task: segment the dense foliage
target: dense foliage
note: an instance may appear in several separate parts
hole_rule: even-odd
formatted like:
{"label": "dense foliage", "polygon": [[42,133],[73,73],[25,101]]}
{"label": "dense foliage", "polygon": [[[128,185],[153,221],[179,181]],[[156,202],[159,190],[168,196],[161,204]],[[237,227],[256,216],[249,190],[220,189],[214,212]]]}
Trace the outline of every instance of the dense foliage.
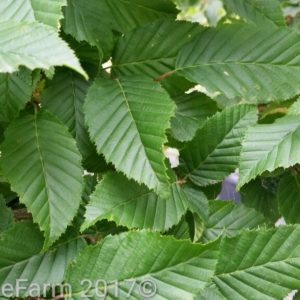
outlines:
{"label": "dense foliage", "polygon": [[[0,298],[73,299],[242,300],[282,299],[300,288],[300,162],[300,40],[297,1],[257,0],[223,0],[223,9],[213,21],[202,11],[200,23],[187,21],[197,19],[196,7],[204,9],[197,1],[146,0],[0,0]],[[242,202],[217,200],[223,180],[233,172],[240,175],[237,185]],[[280,220],[288,225],[274,226]]]}

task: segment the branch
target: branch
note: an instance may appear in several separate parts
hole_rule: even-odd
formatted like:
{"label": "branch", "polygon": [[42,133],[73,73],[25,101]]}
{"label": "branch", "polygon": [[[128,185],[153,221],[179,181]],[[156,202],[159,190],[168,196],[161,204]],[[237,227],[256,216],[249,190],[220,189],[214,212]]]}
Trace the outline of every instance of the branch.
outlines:
{"label": "branch", "polygon": [[17,220],[28,220],[32,219],[32,215],[24,208],[20,209],[13,210],[14,218]]}
{"label": "branch", "polygon": [[176,70],[173,70],[169,71],[159,76],[154,79],[155,81],[159,82],[161,81],[167,77],[168,77],[174,73],[176,72]]}

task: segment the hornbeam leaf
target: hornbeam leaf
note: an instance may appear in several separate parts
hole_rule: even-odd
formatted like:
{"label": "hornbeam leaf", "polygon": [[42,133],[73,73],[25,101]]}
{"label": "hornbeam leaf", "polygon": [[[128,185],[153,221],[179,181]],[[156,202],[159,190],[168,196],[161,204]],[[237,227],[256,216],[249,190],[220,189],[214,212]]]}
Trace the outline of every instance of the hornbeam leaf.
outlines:
{"label": "hornbeam leaf", "polygon": [[[71,284],[73,293],[70,297],[72,299],[82,299],[84,292],[84,288],[81,283],[82,278],[92,281],[93,285],[92,289],[88,291],[89,296],[85,296],[85,299],[96,299],[95,294],[97,292],[96,281],[100,278],[107,283],[107,292],[106,299],[125,299],[128,294],[130,298],[140,300],[145,299],[144,295],[141,291],[145,282],[150,282],[151,289],[145,290],[152,293],[153,299],[192,300],[205,286],[209,281],[213,275],[218,253],[218,249],[219,241],[207,245],[195,244],[185,240],[177,240],[172,237],[168,236],[163,237],[156,233],[142,231],[143,232],[130,232],[121,234],[117,236],[109,236],[95,246],[90,246],[83,250],[76,260],[69,268],[65,277],[65,281]],[[113,285],[114,280],[118,282],[117,286]]]}
{"label": "hornbeam leaf", "polygon": [[178,224],[170,229],[167,234],[170,235],[174,236],[176,239],[187,240],[191,240],[191,230],[190,225],[187,221],[186,218],[182,218],[182,219],[179,224]]}
{"label": "hornbeam leaf", "polygon": [[26,104],[31,98],[32,90],[33,88],[32,83],[32,79],[29,71],[25,69],[22,69],[17,72],[12,74],[0,74],[0,104],[1,108],[0,113],[0,122],[4,123],[8,123],[18,116],[20,110],[24,108]]}
{"label": "hornbeam leaf", "polygon": [[63,25],[64,31],[68,34],[72,35],[77,41],[85,41],[94,46],[96,46],[104,51],[105,54],[109,54],[111,52],[113,45],[113,35],[110,24],[109,9],[102,2],[104,1],[94,0],[89,0],[88,6],[86,0],[68,0],[68,5],[64,8],[65,16],[63,21]]}
{"label": "hornbeam leaf", "polygon": [[57,70],[53,79],[47,84],[45,89],[42,94],[42,106],[45,108],[56,116],[65,124],[66,124],[76,141],[79,149],[85,159],[92,155],[96,156],[96,151],[95,146],[91,143],[84,120],[83,107],[84,102],[89,85],[82,77],[70,70],[61,69],[63,70]]}
{"label": "hornbeam leaf", "polygon": [[298,97],[296,101],[288,108],[288,113],[286,114],[291,115],[298,115],[299,117],[300,113],[300,98]]}
{"label": "hornbeam leaf", "polygon": [[221,293],[218,288],[215,284],[210,284],[194,299],[197,300],[225,300],[225,299]]}
{"label": "hornbeam leaf", "polygon": [[117,169],[125,173],[128,177],[145,184],[151,189],[160,187],[168,184],[168,179],[164,163],[163,146],[166,140],[165,133],[166,129],[170,127],[170,120],[174,110],[174,105],[167,94],[161,87],[161,86],[150,79],[142,75],[123,79],[110,80],[98,78],[88,92],[85,107],[86,122],[88,126],[91,138],[95,143],[99,152],[104,154],[106,160],[113,163]]}
{"label": "hornbeam leaf", "polygon": [[226,9],[237,14],[241,17],[254,24],[260,26],[270,26],[272,25],[285,26],[285,21],[283,15],[283,11],[282,11],[280,2],[277,0],[246,0],[242,1],[238,0],[223,0],[225,5]]}
{"label": "hornbeam leaf", "polygon": [[300,93],[300,60],[299,56],[300,46],[300,35],[295,31],[285,28],[278,28],[274,26],[269,26],[259,27],[250,25],[234,24],[232,25],[227,25],[216,28],[209,28],[204,31],[192,42],[184,47],[179,54],[177,61],[177,69],[180,75],[186,76],[187,79],[202,84],[210,93],[221,93],[230,99],[236,97],[241,98],[248,102],[255,103],[266,103],[277,99],[282,100],[288,99]]}
{"label": "hornbeam leaf", "polygon": [[178,11],[174,4],[171,0],[154,0],[150,1],[146,0],[99,0],[110,9],[110,14],[109,14],[113,29],[123,33],[128,32],[135,28],[154,21],[157,19],[176,19]]}
{"label": "hornbeam leaf", "polygon": [[59,20],[63,17],[62,11],[62,7],[66,5],[66,0],[16,0],[12,1],[8,0],[3,0],[0,4],[0,18],[1,22],[8,21],[14,21],[19,22],[23,21],[32,22],[37,21],[53,27],[57,30],[60,26]]}
{"label": "hornbeam leaf", "polygon": [[0,232],[7,229],[14,223],[13,216],[12,210],[8,207],[6,206],[6,202],[2,195],[0,193]]}
{"label": "hornbeam leaf", "polygon": [[31,0],[32,7],[34,12],[35,19],[47,25],[51,26],[55,28],[60,28],[60,21],[63,17],[62,7],[63,8],[67,4],[66,0],[42,0],[44,1],[36,0]]}
{"label": "hornbeam leaf", "polygon": [[[43,296],[41,294],[37,294],[34,286],[38,286],[42,294],[46,285],[50,287],[61,283],[68,265],[80,250],[85,246],[85,242],[80,238],[58,246],[46,252],[41,252],[43,243],[43,237],[39,230],[30,222],[18,222],[10,229],[0,234],[0,283],[1,287],[7,285],[12,287],[12,296],[24,297],[29,295],[33,297]],[[4,288],[0,288],[0,296],[4,296]],[[18,284],[23,287],[18,289]]]}
{"label": "hornbeam leaf", "polygon": [[155,78],[175,68],[175,64],[178,53],[182,47],[193,39],[203,29],[198,25],[192,24],[187,22],[167,20],[158,20],[158,21],[139,27],[120,38],[116,46],[113,56],[113,65],[112,67],[115,74],[123,76],[142,73],[150,77]]}
{"label": "hornbeam leaf", "polygon": [[203,237],[204,241],[215,240],[219,235],[223,233],[228,236],[233,236],[238,234],[242,230],[247,228],[252,229],[261,225],[265,225],[265,219],[263,215],[251,208],[247,208],[247,207],[241,204],[235,204],[230,201],[209,201],[209,209],[210,213],[207,222],[205,222],[205,229],[203,233]]}
{"label": "hornbeam leaf", "polygon": [[63,40],[61,40],[55,30],[48,26],[39,23],[17,22],[8,21],[6,22],[0,22],[0,72],[11,73],[18,70],[19,65],[23,65],[32,70],[37,68],[48,69],[53,66],[67,66],[83,75],[85,78],[87,75],[80,65],[78,60],[72,51]]}
{"label": "hornbeam leaf", "polygon": [[183,185],[181,188],[185,195],[186,195],[187,203],[188,210],[199,216],[203,221],[208,219],[209,211],[209,202],[205,194],[196,186],[190,183]]}
{"label": "hornbeam leaf", "polygon": [[198,185],[203,186],[221,181],[238,167],[239,157],[241,149],[241,142],[248,127],[255,124],[257,118],[255,108],[249,105],[239,105],[228,108],[208,119],[204,125],[197,132],[193,140],[187,143],[181,153],[181,157],[184,162],[186,170],[186,174],[191,181]]}
{"label": "hornbeam leaf", "polygon": [[300,223],[300,218],[299,214],[300,204],[299,194],[300,190],[300,175],[291,175],[287,174],[281,179],[278,190],[277,197],[278,204],[280,213],[281,213],[287,223]]}
{"label": "hornbeam leaf", "polygon": [[278,179],[270,177],[259,177],[256,179],[251,181],[247,184],[242,187],[240,191],[241,197],[242,202],[245,206],[253,208],[261,213],[269,220],[274,224],[281,216],[278,211],[278,203],[276,199],[277,190],[278,184]]}
{"label": "hornbeam leaf", "polygon": [[66,33],[70,34],[79,41],[83,40],[88,42],[92,45],[100,47],[106,55],[111,53],[113,46],[113,31],[117,31],[123,33],[128,32],[135,28],[151,22],[157,19],[171,18],[175,20],[177,11],[174,4],[169,0],[154,0],[150,1],[144,0],[90,0],[87,6],[85,0],[68,0],[68,4],[65,10],[64,29]]}
{"label": "hornbeam leaf", "polygon": [[177,140],[182,141],[188,141],[192,139],[196,133],[199,128],[204,124],[207,119],[217,112],[217,106],[215,102],[205,95],[196,92],[189,94],[183,94],[177,97],[174,97],[175,102],[177,107],[175,117],[171,121],[171,133]]}
{"label": "hornbeam leaf", "polygon": [[245,231],[239,236],[222,240],[220,250],[220,256],[213,281],[225,299],[231,300],[250,299],[248,300],[266,299],[270,300],[276,299],[281,300],[292,290],[298,289],[300,284],[300,271],[299,267],[300,261],[300,226],[284,226],[276,229],[257,231]]}
{"label": "hornbeam leaf", "polygon": [[46,238],[45,247],[49,246],[61,236],[76,214],[81,200],[82,185],[83,181],[80,160],[81,160],[79,152],[76,147],[75,141],[64,126],[55,118],[47,112],[43,111],[35,115],[26,115],[18,119],[9,126],[5,133],[5,139],[2,145],[2,150],[1,165],[3,173],[8,179],[11,184],[13,190],[17,192],[20,197],[20,201],[25,204],[33,216],[34,221],[38,223]]}
{"label": "hornbeam leaf", "polygon": [[82,230],[86,229],[100,220],[105,219],[111,221],[115,221],[118,225],[122,225],[131,228],[149,229],[161,231],[166,231],[174,225],[178,224],[187,209],[187,201],[185,193],[176,183],[172,184],[169,199],[163,199],[150,190],[145,185],[140,186],[135,181],[127,179],[124,175],[116,173],[110,173],[103,178],[96,188],[95,192],[91,195],[91,200],[86,208],[85,219]]}
{"label": "hornbeam leaf", "polygon": [[250,128],[247,133],[243,142],[240,161],[240,175],[238,185],[237,187],[239,188],[265,171],[269,171],[271,172],[280,167],[286,168],[300,162],[300,157],[299,153],[300,149],[300,121],[298,116],[287,116],[276,120],[273,124],[260,124]]}

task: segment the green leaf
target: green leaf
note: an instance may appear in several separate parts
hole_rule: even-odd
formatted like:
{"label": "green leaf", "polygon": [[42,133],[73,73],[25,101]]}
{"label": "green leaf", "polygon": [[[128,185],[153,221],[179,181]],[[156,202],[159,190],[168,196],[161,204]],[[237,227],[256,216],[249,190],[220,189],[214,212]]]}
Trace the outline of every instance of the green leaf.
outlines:
{"label": "green leaf", "polygon": [[277,199],[280,213],[281,213],[287,223],[300,223],[300,218],[299,214],[300,204],[299,194],[300,190],[300,175],[294,175],[286,174],[280,181],[277,195]]}
{"label": "green leaf", "polygon": [[58,30],[60,26],[59,20],[63,17],[62,11],[62,7],[66,5],[66,0],[28,0],[21,0],[5,1],[5,0],[0,3],[0,16],[1,22],[8,21],[13,21],[20,22],[24,21],[31,22],[37,21],[53,27]]}
{"label": "green leaf", "polygon": [[248,127],[255,124],[257,118],[255,108],[249,105],[238,105],[226,109],[221,112],[216,114],[205,123],[197,132],[193,140],[187,143],[181,153],[181,157],[185,164],[186,174],[191,181],[197,185],[203,186],[215,183],[221,181],[238,167],[239,158],[241,147],[241,142]]}
{"label": "green leaf", "polygon": [[298,116],[287,116],[276,120],[273,124],[260,124],[250,128],[245,136],[241,153],[240,166],[240,178],[238,184],[238,188],[242,187],[243,185],[256,177],[266,171],[273,171],[280,167],[286,168],[300,162],[299,152],[300,146],[300,122]]}
{"label": "green leaf", "polygon": [[278,211],[278,207],[276,199],[277,187],[277,179],[269,178],[257,178],[242,187],[240,191],[242,203],[246,205],[247,207],[251,207],[260,212],[268,219],[274,224],[280,217],[280,215]]}
{"label": "green leaf", "polygon": [[167,235],[173,235],[176,239],[180,240],[187,240],[191,239],[190,228],[189,224],[186,219],[187,218],[183,218],[179,223],[171,228],[167,233]]}
{"label": "green leaf", "polygon": [[20,197],[20,201],[25,204],[33,216],[34,221],[38,223],[45,236],[45,247],[49,246],[60,237],[75,216],[81,200],[82,184],[83,180],[80,162],[80,156],[73,139],[64,126],[55,118],[47,112],[43,111],[35,115],[26,115],[13,122],[8,128],[5,133],[5,140],[2,146],[1,166],[4,174],[8,179],[11,184],[13,190],[17,192]]}
{"label": "green leaf", "polygon": [[85,0],[68,0],[68,5],[64,8],[65,16],[63,21],[63,25],[64,31],[68,34],[72,35],[77,41],[85,41],[94,46],[96,46],[100,49],[102,49],[104,53],[108,54],[111,52],[113,45],[113,34],[112,34],[109,16],[110,11],[103,3],[103,1],[95,0],[89,0],[88,5]]}
{"label": "green leaf", "polygon": [[14,221],[13,218],[13,214],[11,209],[6,206],[6,202],[2,195],[0,193],[0,232],[7,229],[12,225]]}
{"label": "green leaf", "polygon": [[66,33],[70,34],[79,41],[87,41],[92,45],[97,46],[102,49],[108,58],[113,47],[114,40],[113,31],[117,31],[123,33],[128,32],[135,28],[161,18],[175,19],[177,11],[170,0],[153,0],[150,2],[146,0],[90,0],[87,6],[85,0],[68,0],[68,4],[65,9],[64,30]]}
{"label": "green leaf", "polygon": [[[283,299],[291,290],[299,288],[300,280],[300,271],[299,267],[300,259],[300,227],[296,226],[288,226],[266,231],[245,231],[239,236],[232,238],[226,238],[221,242],[220,255],[215,276],[213,281],[217,286],[224,299],[233,300],[247,299],[251,300],[264,299]],[[229,259],[230,257],[235,259]]]}
{"label": "green leaf", "polygon": [[12,202],[15,198],[16,200],[17,196],[11,189],[10,185],[7,181],[7,180],[2,177],[2,172],[0,167],[0,192],[1,194],[4,198],[7,204],[8,203]]}
{"label": "green leaf", "polygon": [[219,200],[215,201],[209,201],[209,208],[210,212],[208,220],[205,224],[205,229],[203,235],[203,240],[206,241],[213,240],[217,238],[222,234],[229,236],[234,236],[238,234],[240,230],[247,229],[253,229],[265,224],[265,219],[263,215],[251,208],[247,208],[247,207],[241,204],[235,204],[230,201],[222,201]]}
{"label": "green leaf", "polygon": [[174,225],[179,223],[187,208],[187,202],[186,195],[176,183],[172,184],[169,199],[163,199],[143,185],[138,185],[135,181],[127,179],[124,175],[116,173],[111,173],[103,177],[105,178],[97,185],[95,192],[92,195],[89,203],[86,208],[85,221],[81,229],[84,230],[102,219],[106,219],[110,221],[115,221],[118,225],[122,225],[131,228],[149,229],[161,231],[166,231]]}
{"label": "green leaf", "polygon": [[[156,233],[141,231],[143,232],[130,232],[115,236],[109,236],[97,245],[88,247],[77,257],[76,262],[71,265],[64,280],[71,284],[73,292],[73,299],[79,299],[83,294],[83,288],[80,282],[83,278],[89,279],[93,284],[93,290],[90,291],[92,295],[95,289],[96,280],[100,278],[107,282],[108,286],[108,299],[116,299],[116,288],[119,294],[121,299],[125,299],[127,293],[131,299],[145,299],[139,289],[147,279],[152,285],[155,299],[159,299],[190,300],[203,289],[212,277],[216,263],[218,252],[218,242],[207,245],[193,244],[190,241],[176,240],[172,237],[165,236],[163,237]],[[111,284],[114,280],[119,281],[116,287]],[[131,292],[132,282],[136,283]],[[84,299],[94,299],[92,296]]]}
{"label": "green leaf", "polygon": [[223,297],[223,296],[220,292],[218,288],[215,284],[209,284],[195,299],[196,300],[222,300],[227,299]]}
{"label": "green leaf", "polygon": [[206,220],[208,217],[209,213],[209,209],[208,200],[205,194],[196,186],[190,183],[183,185],[181,188],[186,197],[188,210],[198,215],[202,220]]}
{"label": "green leaf", "polygon": [[78,230],[83,223],[84,223],[84,215],[86,211],[86,207],[87,205],[90,201],[90,197],[93,192],[94,192],[97,182],[97,176],[95,175],[88,175],[84,176],[84,186],[82,195],[82,199],[77,215],[73,221],[73,224],[77,230],[78,227]]}
{"label": "green leaf", "polygon": [[166,92],[162,89],[160,85],[142,75],[137,77],[128,77],[123,80],[109,80],[98,78],[89,90],[86,101],[85,108],[86,121],[88,126],[91,138],[95,143],[99,153],[103,153],[107,161],[112,162],[116,168],[124,173],[130,178],[132,178],[141,183],[145,183],[148,187],[157,189],[163,185],[169,184],[164,163],[163,146],[166,140],[165,133],[174,110],[174,105]]}
{"label": "green leaf", "polygon": [[[81,239],[77,239],[67,243],[58,246],[58,247],[47,252],[41,252],[43,243],[43,237],[37,228],[30,222],[19,222],[14,225],[14,227],[4,232],[0,236],[0,284],[3,288],[5,284],[13,286],[13,295],[18,295],[22,297],[28,295],[32,295],[32,297],[40,296],[35,293],[34,285],[39,286],[42,292],[44,285],[56,285],[62,282],[67,266],[81,249],[85,246],[85,242]],[[23,289],[17,289],[18,280]],[[1,289],[0,294],[2,297],[4,289]]]}
{"label": "green leaf", "polygon": [[171,0],[150,0],[152,1],[144,0],[99,0],[103,2],[102,6],[106,5],[110,11],[109,17],[112,24],[112,28],[122,33],[128,32],[135,28],[154,21],[157,19],[176,19],[177,14],[178,12],[175,7]]}
{"label": "green leaf", "polygon": [[237,14],[245,20],[258,26],[270,26],[272,25],[285,26],[285,21],[283,15],[283,11],[282,11],[280,2],[277,0],[246,0],[242,1],[238,0],[223,0],[225,6],[228,11],[233,12]]}
{"label": "green leaf", "polygon": [[185,93],[195,86],[195,84],[189,81],[185,78],[180,76],[179,77],[177,73],[173,73],[172,75],[168,76],[161,81],[162,86],[163,86],[172,98],[174,99],[181,96],[181,95]]}
{"label": "green leaf", "polygon": [[286,100],[300,93],[300,66],[298,55],[300,48],[300,35],[293,30],[271,26],[260,27],[240,24],[234,25],[226,25],[215,28],[209,28],[204,31],[192,42],[184,47],[179,54],[177,61],[177,69],[180,75],[186,76],[189,80],[202,84],[211,94],[223,94],[228,98],[240,97],[245,101],[253,103],[266,103],[275,100]]}
{"label": "green leaf", "polygon": [[61,40],[55,30],[48,26],[39,23],[17,22],[8,21],[0,23],[0,72],[11,73],[18,70],[19,65],[23,65],[32,70],[37,68],[48,69],[53,66],[66,66],[76,71],[86,77],[87,75],[80,65],[76,57],[72,51],[63,40]]}
{"label": "green leaf", "polygon": [[287,114],[290,115],[299,115],[300,113],[300,98],[298,97],[296,101],[289,107],[288,112]]}
{"label": "green leaf", "polygon": [[18,116],[20,110],[24,108],[26,103],[30,100],[32,92],[32,81],[31,76],[29,71],[25,69],[21,69],[19,72],[11,74],[0,74],[0,104],[1,108],[0,113],[0,122],[8,123]]}
{"label": "green leaf", "polygon": [[195,135],[197,131],[205,122],[208,117],[210,117],[218,111],[217,106],[215,102],[205,95],[197,92],[194,92],[190,94],[183,94],[178,97],[174,98],[177,108],[175,116],[171,121],[171,133],[177,140],[182,141],[188,141],[192,139]]}
{"label": "green leaf", "polygon": [[142,73],[153,78],[157,77],[175,68],[175,64],[178,53],[183,46],[189,42],[202,30],[200,26],[186,22],[167,20],[159,20],[157,21],[138,28],[131,32],[127,33],[124,37],[120,37],[115,49],[113,56],[113,72],[118,75],[124,76]]}
{"label": "green leaf", "polygon": [[91,143],[84,120],[83,106],[89,85],[83,78],[72,71],[63,69],[61,70],[57,70],[53,80],[50,80],[42,94],[42,105],[61,120],[69,129],[76,141],[79,149],[82,154],[84,159],[92,155],[96,152],[95,146]]}

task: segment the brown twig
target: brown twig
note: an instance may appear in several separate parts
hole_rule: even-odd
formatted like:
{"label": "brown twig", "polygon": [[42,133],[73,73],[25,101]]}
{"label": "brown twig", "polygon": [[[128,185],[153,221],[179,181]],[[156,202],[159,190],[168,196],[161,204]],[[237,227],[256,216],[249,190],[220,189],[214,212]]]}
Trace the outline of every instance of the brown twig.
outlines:
{"label": "brown twig", "polygon": [[100,234],[92,235],[88,234],[84,234],[82,235],[81,236],[81,237],[87,240],[93,244],[96,244],[100,239],[101,238]]}
{"label": "brown twig", "polygon": [[17,220],[27,220],[32,219],[32,215],[24,208],[20,209],[13,210],[14,218]]}
{"label": "brown twig", "polygon": [[172,74],[176,72],[176,70],[173,70],[169,71],[159,76],[154,79],[155,81],[159,82],[161,81],[167,77],[172,75]]}
{"label": "brown twig", "polygon": [[50,300],[58,300],[66,298],[65,297],[65,295],[63,294],[59,294],[61,295],[57,295]]}
{"label": "brown twig", "polygon": [[177,184],[182,185],[186,184],[187,182],[186,178],[185,177],[183,178],[179,178],[176,182]]}

